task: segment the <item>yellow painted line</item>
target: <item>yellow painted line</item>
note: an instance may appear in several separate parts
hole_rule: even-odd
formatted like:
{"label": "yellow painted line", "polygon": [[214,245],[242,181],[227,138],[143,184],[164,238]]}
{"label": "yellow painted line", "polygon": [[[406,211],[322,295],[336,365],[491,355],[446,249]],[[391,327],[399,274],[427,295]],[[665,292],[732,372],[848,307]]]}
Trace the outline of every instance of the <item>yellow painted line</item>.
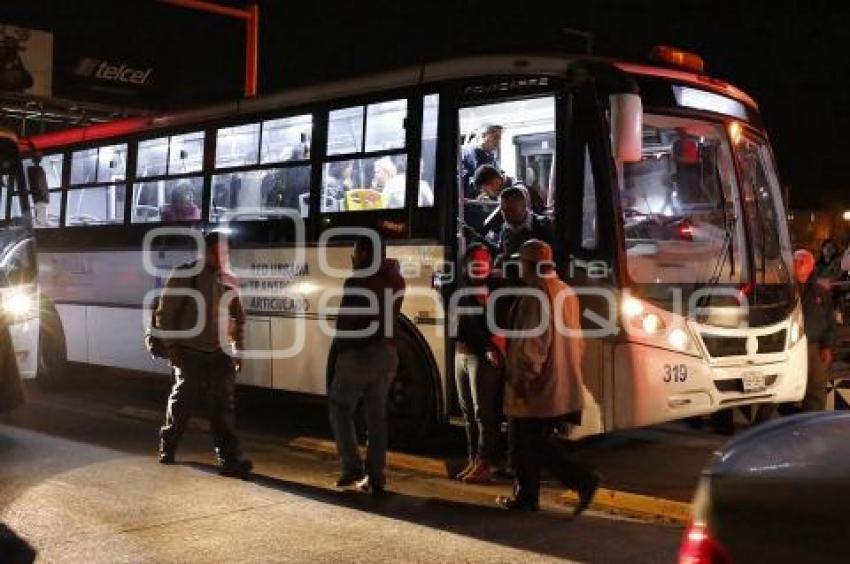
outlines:
{"label": "yellow painted line", "polygon": [[[690,517],[691,505],[687,503],[615,490],[600,488],[597,492],[591,507],[598,510],[620,512],[635,516],[658,518],[679,523],[687,523]],[[568,491],[560,496],[560,501],[573,505],[579,500],[574,492]]]}
{"label": "yellow painted line", "polygon": [[[140,408],[129,406],[124,406],[118,409],[118,414],[125,417],[145,421],[162,422],[164,419],[164,410],[161,412],[150,409]],[[207,432],[210,430],[209,422],[203,419],[192,417],[188,424],[188,428],[195,430]]]}
{"label": "yellow painted line", "polygon": [[[437,477],[449,477],[449,470],[446,462],[438,459],[395,452],[387,452],[387,465],[391,468],[396,470],[411,471]],[[299,436],[286,443],[288,447],[328,454],[336,454],[336,447],[333,441],[304,436]]]}
{"label": "yellow painted line", "polygon": [[[686,523],[690,516],[690,504],[678,501],[615,490],[599,488],[591,506],[595,510],[625,514],[631,516],[646,517],[679,523]],[[387,464],[390,469],[413,472],[433,477],[446,478],[451,477],[447,462],[439,459],[396,452],[387,452]],[[300,436],[280,443],[290,448],[327,455],[336,455],[336,447],[334,441],[307,436]],[[125,406],[117,410],[120,415],[134,419],[159,422],[163,417],[163,413],[154,410]],[[191,418],[189,427],[201,431],[209,431],[209,425],[207,421],[197,418]],[[571,505],[577,503],[577,495],[572,492],[565,492],[559,496],[559,501]],[[269,442],[269,437],[247,435],[252,439]]]}

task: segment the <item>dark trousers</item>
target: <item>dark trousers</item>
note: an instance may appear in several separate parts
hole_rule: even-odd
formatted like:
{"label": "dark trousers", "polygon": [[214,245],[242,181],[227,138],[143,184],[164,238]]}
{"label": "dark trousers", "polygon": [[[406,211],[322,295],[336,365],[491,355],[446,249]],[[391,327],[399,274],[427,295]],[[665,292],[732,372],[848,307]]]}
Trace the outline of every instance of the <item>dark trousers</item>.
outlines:
{"label": "dark trousers", "polygon": [[381,488],[385,482],[385,464],[388,438],[386,408],[388,393],[398,367],[398,355],[395,346],[383,341],[354,348],[348,348],[339,353],[335,363],[334,378],[328,392],[330,421],[341,462],[343,474],[351,476],[363,476],[363,463],[360,456],[354,418],[358,403],[362,398],[368,436],[367,444],[366,471],[372,484]]}
{"label": "dark trousers", "polygon": [[477,457],[489,462],[494,462],[497,457],[501,412],[501,390],[503,383],[499,370],[491,365],[486,359],[471,353],[455,352],[455,377],[460,407],[464,417],[468,451],[470,459]]}
{"label": "dark trousers", "polygon": [[240,455],[235,429],[235,372],[232,358],[222,351],[209,353],[185,349],[183,353],[183,366],[178,370],[174,370],[174,382],[168,402],[165,423],[161,430],[161,451],[172,452],[176,449],[199,399],[205,395],[208,400],[208,409],[210,425],[214,443],[219,460],[223,463],[238,459]]}
{"label": "dark trousers", "polygon": [[823,363],[820,356],[820,347],[815,343],[810,343],[808,347],[808,364],[807,385],[805,394],[801,404],[802,411],[818,411],[826,409],[827,390],[828,370],[828,366]]}
{"label": "dark trousers", "polygon": [[510,457],[512,461],[515,478],[514,494],[517,500],[524,502],[537,503],[539,499],[541,466],[545,465],[567,488],[576,490],[592,482],[595,476],[593,472],[573,459],[557,441],[554,436],[555,430],[561,419],[543,418],[511,418],[509,422],[509,433]]}

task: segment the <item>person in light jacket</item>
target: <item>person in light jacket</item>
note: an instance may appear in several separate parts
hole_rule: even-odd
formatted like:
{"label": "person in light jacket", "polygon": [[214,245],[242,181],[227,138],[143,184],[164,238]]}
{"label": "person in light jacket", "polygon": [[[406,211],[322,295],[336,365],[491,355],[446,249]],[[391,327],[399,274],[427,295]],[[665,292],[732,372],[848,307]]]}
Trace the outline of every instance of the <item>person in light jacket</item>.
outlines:
{"label": "person in light jacket", "polygon": [[511,312],[510,321],[511,334],[508,341],[504,409],[509,419],[509,440],[515,480],[513,497],[500,497],[497,502],[508,510],[537,510],[539,501],[541,464],[545,464],[569,488],[577,491],[579,498],[574,514],[578,515],[590,505],[599,483],[598,475],[569,457],[556,441],[555,431],[566,423],[579,424],[583,405],[583,391],[581,361],[584,345],[581,333],[578,299],[569,286],[560,280],[554,268],[552,249],[547,243],[533,238],[522,245],[519,252],[524,283],[537,295],[520,295]]}

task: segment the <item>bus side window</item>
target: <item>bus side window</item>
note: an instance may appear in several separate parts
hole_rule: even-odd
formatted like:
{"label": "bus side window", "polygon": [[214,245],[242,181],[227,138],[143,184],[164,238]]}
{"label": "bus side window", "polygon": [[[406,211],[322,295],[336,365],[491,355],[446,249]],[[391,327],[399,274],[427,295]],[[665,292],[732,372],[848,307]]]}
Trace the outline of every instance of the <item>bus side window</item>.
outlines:
{"label": "bus side window", "polygon": [[424,96],[423,103],[423,110],[420,167],[420,175],[418,191],[418,207],[432,207],[434,203],[434,191],[436,172],[436,166],[439,105],[439,93]]}
{"label": "bus side window", "polygon": [[137,223],[188,221],[196,221],[201,219],[201,211],[200,204],[202,200],[203,186],[203,177],[191,177],[135,183],[133,193],[133,211],[131,221]]}
{"label": "bus side window", "polygon": [[215,222],[229,220],[246,221],[272,219],[279,216],[278,210],[294,210],[303,218],[307,217],[309,211],[308,198],[310,186],[311,168],[308,164],[278,168],[223,174],[213,176],[210,220]]}
{"label": "bus side window", "polygon": [[[405,206],[408,159],[405,146],[406,132],[407,98],[360,106],[331,110],[329,114],[327,149],[327,157],[338,157],[324,163],[320,209],[324,213],[393,209],[399,209]],[[370,155],[379,152],[384,154]]]}

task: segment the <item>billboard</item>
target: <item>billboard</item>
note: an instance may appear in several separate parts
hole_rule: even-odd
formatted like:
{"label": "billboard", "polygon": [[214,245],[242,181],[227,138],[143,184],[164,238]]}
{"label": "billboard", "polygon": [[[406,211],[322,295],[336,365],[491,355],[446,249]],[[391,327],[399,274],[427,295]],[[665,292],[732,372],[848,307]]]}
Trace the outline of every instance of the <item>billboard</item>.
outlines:
{"label": "billboard", "polygon": [[29,94],[46,98],[52,96],[53,48],[53,37],[51,33],[10,25],[0,24],[0,92],[18,94]]}
{"label": "billboard", "polygon": [[66,50],[63,44],[62,52],[57,59],[55,68],[56,94],[64,98],[114,104],[146,105],[157,100],[161,83],[158,69],[150,61],[136,57],[127,57],[115,52],[102,52],[96,49],[87,49],[81,52],[78,46],[70,45]]}

